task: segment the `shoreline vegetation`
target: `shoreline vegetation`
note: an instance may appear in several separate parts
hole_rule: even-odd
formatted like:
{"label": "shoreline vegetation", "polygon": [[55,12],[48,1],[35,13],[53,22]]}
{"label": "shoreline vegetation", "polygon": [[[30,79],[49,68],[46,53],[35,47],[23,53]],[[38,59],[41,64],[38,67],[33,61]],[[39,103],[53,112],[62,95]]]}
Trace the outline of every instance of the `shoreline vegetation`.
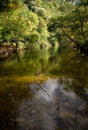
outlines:
{"label": "shoreline vegetation", "polygon": [[45,48],[56,47],[64,47],[62,46],[72,47],[72,49],[75,49],[86,55],[88,55],[88,8],[88,1],[86,0],[72,0],[74,1],[68,0],[56,0],[54,1],[50,0],[46,2],[46,0],[4,0],[6,1],[2,0],[0,2],[0,57],[7,57],[11,55],[16,52],[16,53],[20,51],[21,50],[29,50]]}

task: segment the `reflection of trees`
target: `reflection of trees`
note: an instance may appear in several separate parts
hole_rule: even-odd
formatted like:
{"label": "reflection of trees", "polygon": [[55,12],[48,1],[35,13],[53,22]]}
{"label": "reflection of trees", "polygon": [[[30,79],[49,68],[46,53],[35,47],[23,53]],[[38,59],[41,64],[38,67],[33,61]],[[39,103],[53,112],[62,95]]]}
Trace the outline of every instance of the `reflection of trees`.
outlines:
{"label": "reflection of trees", "polygon": [[[56,56],[56,57],[57,61],[57,63],[53,62],[55,63],[53,64],[55,64],[54,67],[53,65],[51,70],[50,68],[50,71],[51,73],[56,75],[59,76],[59,75],[63,77],[64,76],[65,76],[65,80],[63,81],[62,79],[62,82],[64,82],[66,86],[65,85],[65,89],[69,91],[71,89],[80,97],[85,100],[87,100],[87,96],[85,88],[87,88],[88,80],[87,81],[88,70],[88,66],[87,57],[82,57],[79,55],[78,55],[73,51],[69,49],[63,48],[65,49],[60,50]],[[72,80],[70,83],[70,79]],[[57,57],[61,57],[59,58],[57,58]],[[56,64],[58,65],[56,67]],[[55,62],[55,59],[54,60]]]}
{"label": "reflection of trees", "polygon": [[76,58],[70,61],[69,62],[69,63],[65,65],[65,62],[68,63],[65,61],[63,62],[62,63],[62,70],[61,68],[62,74],[63,74],[69,77],[70,77],[79,83],[81,82],[81,83],[84,87],[87,83],[87,79],[88,71],[87,72],[88,68],[87,65],[88,67],[87,59],[85,56],[84,59],[81,57],[76,57]]}
{"label": "reflection of trees", "polygon": [[16,54],[12,57],[10,58],[12,59],[8,59],[10,60],[6,62],[8,63],[4,62],[4,65],[1,66],[1,69],[2,67],[5,73],[4,74],[12,75],[10,74],[12,73],[18,75],[26,75],[33,74],[33,75],[41,73],[46,73],[48,72],[49,74],[49,69],[53,69],[51,68],[54,67],[56,63],[58,64],[56,56],[56,51],[55,54],[49,53],[49,51],[47,50],[42,50],[38,51],[30,51],[30,52],[28,51],[22,54],[23,53]]}
{"label": "reflection of trees", "polygon": [[[87,100],[87,96],[85,86],[86,88],[85,84],[83,87],[84,81],[77,82],[79,81],[73,78],[72,79],[68,77],[65,76],[63,79],[60,79],[60,83],[63,84],[64,83],[65,84],[65,88],[64,89],[69,92],[71,90],[73,90],[76,94],[77,95],[81,98],[85,100],[86,102]],[[83,84],[82,85],[82,83],[83,83]]]}
{"label": "reflection of trees", "polygon": [[[81,79],[85,80],[85,83],[83,85],[87,83],[88,67],[87,58],[85,57],[83,58],[79,56],[75,57],[76,53],[73,51],[69,49],[64,48],[62,49],[56,50],[52,49],[48,50],[32,51],[27,51],[22,54],[22,53],[14,55],[10,60],[1,64],[0,65],[1,70],[2,68],[1,75],[12,75],[10,74],[17,75],[31,75],[29,74],[35,75],[39,74],[39,73],[52,75],[52,74],[57,76],[60,75],[67,75],[65,76],[70,77],[80,82]],[[73,58],[74,57],[76,58]]]}
{"label": "reflection of trees", "polygon": [[80,99],[84,100],[85,105],[84,108],[82,108],[84,112],[85,115],[88,115],[88,93],[85,91],[88,91],[87,87],[86,89],[86,85],[85,81],[80,81],[82,80],[77,81],[79,80],[74,78],[69,78],[67,75],[67,78],[65,74],[65,77],[60,79],[58,80],[60,81],[58,81],[60,85],[64,84],[64,90],[69,93],[72,92],[76,94],[79,98]]}

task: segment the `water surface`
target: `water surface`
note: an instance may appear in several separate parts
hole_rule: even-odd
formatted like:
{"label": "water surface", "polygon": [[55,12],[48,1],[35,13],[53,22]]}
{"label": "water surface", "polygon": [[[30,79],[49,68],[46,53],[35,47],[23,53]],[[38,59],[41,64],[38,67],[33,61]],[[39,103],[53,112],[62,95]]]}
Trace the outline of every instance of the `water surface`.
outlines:
{"label": "water surface", "polygon": [[46,50],[29,51],[21,52],[12,56],[7,59],[1,59],[0,64],[0,130],[87,130],[88,128],[88,57],[83,56],[78,54],[74,51],[70,49],[65,48],[61,49],[54,49]]}

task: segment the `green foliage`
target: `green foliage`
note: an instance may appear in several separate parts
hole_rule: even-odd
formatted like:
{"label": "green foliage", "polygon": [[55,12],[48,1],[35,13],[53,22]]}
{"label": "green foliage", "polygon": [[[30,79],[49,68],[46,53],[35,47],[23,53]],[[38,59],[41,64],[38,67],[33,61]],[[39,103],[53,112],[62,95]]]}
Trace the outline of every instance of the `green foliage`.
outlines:
{"label": "green foliage", "polygon": [[23,0],[0,0],[0,12],[6,11],[10,11],[11,9],[16,8],[21,4],[23,3]]}
{"label": "green foliage", "polygon": [[77,44],[85,44],[88,40],[87,36],[88,34],[88,9],[86,5],[85,7],[82,3],[80,6],[76,6],[72,5],[72,7],[71,11],[62,16],[59,16],[55,18],[51,19],[50,23],[48,27],[49,31],[54,32],[55,30],[55,34],[61,34],[61,33],[67,38],[73,42]]}
{"label": "green foliage", "polygon": [[5,11],[3,10],[7,9],[9,2],[9,0],[0,0],[0,11]]}
{"label": "green foliage", "polygon": [[[33,46],[35,45],[34,43],[40,44],[41,43],[44,41],[45,42],[47,42],[49,35],[49,31],[48,33],[47,27],[48,13],[47,9],[43,7],[42,3],[46,1],[38,0],[24,0],[24,2],[23,4],[23,0],[8,0],[8,7],[11,9],[7,11],[9,12],[2,12],[0,16],[0,42],[3,43],[4,41],[8,42],[9,45],[13,39],[16,40],[21,41],[25,41],[24,45],[26,46],[27,43],[27,47],[29,43],[29,46],[33,44]],[[2,3],[3,5],[3,0]],[[47,3],[46,4],[47,6]]]}
{"label": "green foliage", "polygon": [[24,3],[26,3],[30,11],[31,9],[34,13],[35,10],[35,7],[40,5],[41,4],[41,0],[24,0]]}
{"label": "green foliage", "polygon": [[47,30],[47,26],[46,22],[42,19],[40,17],[38,28],[38,32],[40,33],[40,37],[45,39],[46,38],[49,36],[49,32]]}
{"label": "green foliage", "polygon": [[26,6],[23,6],[22,9],[18,9],[11,14],[9,13],[3,13],[0,18],[1,19],[0,22],[0,38],[3,43],[4,38],[5,40],[6,38],[6,41],[10,42],[12,38],[13,39],[17,39],[19,40],[21,39],[25,39],[25,37],[29,36],[32,31],[33,34],[33,31],[37,29],[38,23],[38,19],[37,15],[32,12],[29,12],[29,10],[27,10]]}
{"label": "green foliage", "polygon": [[[86,42],[88,39],[87,40],[88,32],[88,10],[87,6],[88,4],[87,0],[76,0],[72,3],[70,0],[63,1],[59,0],[48,0],[50,1],[42,0],[4,0],[6,1],[1,0],[0,3],[0,7],[1,11],[0,16],[0,42],[8,41],[6,42],[10,43],[12,39],[18,39],[18,43],[20,41],[24,42],[24,46],[26,46],[26,44],[30,46],[31,45],[35,46],[35,43],[40,44],[42,43],[42,45],[49,42],[53,43],[56,42],[62,43],[70,40],[66,40],[69,39],[73,42],[81,44]],[[76,4],[74,4],[75,1]]]}

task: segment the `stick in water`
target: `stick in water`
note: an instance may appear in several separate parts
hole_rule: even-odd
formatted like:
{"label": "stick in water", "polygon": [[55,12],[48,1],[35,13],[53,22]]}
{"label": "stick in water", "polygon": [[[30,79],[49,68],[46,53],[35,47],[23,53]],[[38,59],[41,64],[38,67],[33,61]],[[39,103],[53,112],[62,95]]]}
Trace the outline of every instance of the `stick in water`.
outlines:
{"label": "stick in water", "polygon": [[42,86],[40,82],[37,82],[37,83],[43,90],[49,97],[52,101],[54,105],[56,104],[55,100],[53,100],[49,93],[47,91],[43,86],[43,84]]}

